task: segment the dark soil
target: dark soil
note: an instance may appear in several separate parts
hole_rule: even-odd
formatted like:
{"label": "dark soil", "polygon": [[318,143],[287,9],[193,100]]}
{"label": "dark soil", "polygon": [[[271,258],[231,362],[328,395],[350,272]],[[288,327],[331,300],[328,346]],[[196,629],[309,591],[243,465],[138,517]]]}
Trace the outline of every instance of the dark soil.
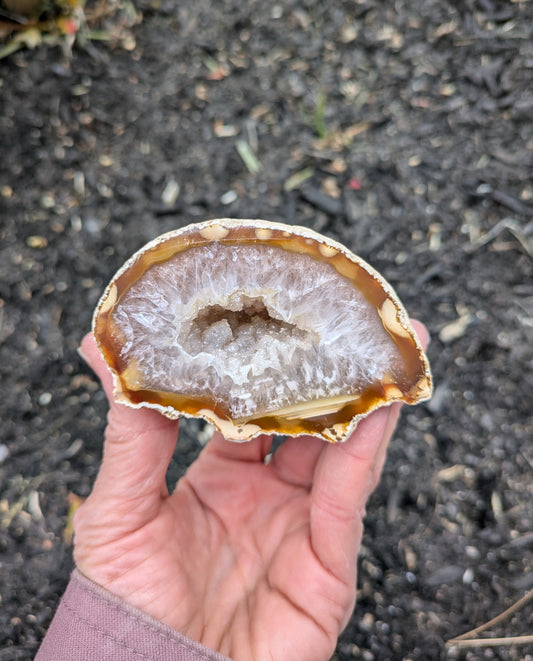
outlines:
{"label": "dark soil", "polygon": [[[213,217],[259,217],[309,226],[342,241],[380,270],[396,288],[411,315],[424,321],[433,335],[429,352],[437,386],[430,403],[405,411],[381,483],[368,508],[356,611],[335,652],[337,660],[533,659],[533,646],[504,646],[463,651],[445,649],[445,641],[492,618],[533,588],[533,369],[533,2],[466,1],[290,0],[281,3],[194,0],[179,3],[163,0],[139,6],[144,20],[132,30],[137,46],[129,51],[95,41],[67,56],[58,48],[41,46],[0,61],[0,590],[0,661],[32,659],[48,625],[73,565],[67,520],[72,494],[87,496],[98,468],[107,405],[99,386],[76,352],[103,287],[126,258],[149,239],[172,228]],[[197,452],[201,422],[184,425],[172,475],[177,475]],[[491,630],[501,638],[533,632],[533,604]],[[238,150],[244,144],[258,159],[247,167]]]}

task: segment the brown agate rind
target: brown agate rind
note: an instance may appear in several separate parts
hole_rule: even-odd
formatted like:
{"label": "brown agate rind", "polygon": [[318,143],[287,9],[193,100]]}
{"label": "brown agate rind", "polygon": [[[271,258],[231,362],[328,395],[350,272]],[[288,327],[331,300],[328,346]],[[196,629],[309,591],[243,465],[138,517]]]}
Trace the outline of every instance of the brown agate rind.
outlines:
{"label": "brown agate rind", "polygon": [[345,441],[361,419],[377,408],[399,400],[412,405],[431,397],[432,381],[428,359],[393,288],[373,268],[342,245],[309,229],[260,220],[221,219],[188,226],[157,237],[132,256],[116,274],[97,305],[92,326],[100,350],[114,377],[115,399],[133,408],[150,407],[170,418],[199,417],[211,422],[227,439],[244,442],[262,433],[317,436],[330,442]]}

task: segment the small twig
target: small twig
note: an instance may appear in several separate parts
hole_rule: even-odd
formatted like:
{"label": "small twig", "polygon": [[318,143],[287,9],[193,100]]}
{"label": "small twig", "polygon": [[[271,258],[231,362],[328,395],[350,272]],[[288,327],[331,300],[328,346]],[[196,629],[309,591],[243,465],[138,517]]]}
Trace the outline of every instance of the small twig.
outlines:
{"label": "small twig", "polygon": [[[480,643],[480,646],[494,644],[492,645],[509,644],[522,644],[525,642],[533,642],[533,636],[523,636],[500,639],[495,638],[491,639],[477,639],[474,637],[500,623],[512,615],[533,600],[533,588],[504,611],[485,623],[467,632],[447,641],[446,645],[449,647],[456,646],[474,646],[474,642]],[[520,643],[501,643],[500,640],[521,641]],[[530,641],[524,641],[527,637]]]}
{"label": "small twig", "polygon": [[533,257],[533,248],[519,223],[515,220],[511,218],[505,218],[499,222],[490,230],[467,248],[467,252],[473,252],[482,246],[487,244],[495,238],[501,233],[506,230],[512,234],[527,254],[531,257]]}
{"label": "small twig", "polygon": [[24,487],[22,495],[16,501],[12,503],[8,510],[0,516],[0,530],[7,530],[15,518],[24,508],[27,505],[31,492],[39,488],[42,483],[48,478],[48,474],[45,474],[24,480]]}
{"label": "small twig", "polygon": [[467,648],[491,647],[496,646],[504,646],[521,645],[533,643],[533,635],[525,635],[521,636],[500,638],[462,639],[451,639],[446,643],[446,647]]}
{"label": "small twig", "polygon": [[[10,21],[14,22],[18,24],[26,25],[28,21],[26,17],[6,10],[0,7],[0,17],[6,18]],[[10,26],[10,23],[6,24],[2,21],[0,21],[0,26],[5,25]]]}
{"label": "small twig", "polygon": [[4,29],[11,32],[16,31],[22,31],[26,30],[30,27],[39,27],[39,22],[31,20],[20,21],[14,22],[16,21],[10,22],[4,21],[0,19],[0,29]]}
{"label": "small twig", "polygon": [[252,149],[248,143],[245,140],[241,139],[236,141],[236,148],[238,153],[246,167],[251,174],[256,174],[260,172],[262,168],[262,165],[254,153]]}

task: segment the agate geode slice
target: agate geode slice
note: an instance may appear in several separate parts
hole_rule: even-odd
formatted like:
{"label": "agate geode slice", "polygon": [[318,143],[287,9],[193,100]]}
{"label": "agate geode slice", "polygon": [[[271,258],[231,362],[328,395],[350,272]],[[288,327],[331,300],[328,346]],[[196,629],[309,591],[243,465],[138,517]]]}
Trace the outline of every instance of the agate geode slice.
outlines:
{"label": "agate geode slice", "polygon": [[332,442],[345,440],[361,418],[376,408],[400,400],[412,405],[431,396],[430,366],[402,305],[390,285],[375,270],[341,245],[308,229],[259,220],[220,219],[190,226],[159,236],[131,257],[112,279],[96,309],[93,327],[96,341],[114,377],[116,400],[132,407],[150,407],[169,417],[190,416],[207,419],[230,440],[246,441],[261,433],[310,434]]}

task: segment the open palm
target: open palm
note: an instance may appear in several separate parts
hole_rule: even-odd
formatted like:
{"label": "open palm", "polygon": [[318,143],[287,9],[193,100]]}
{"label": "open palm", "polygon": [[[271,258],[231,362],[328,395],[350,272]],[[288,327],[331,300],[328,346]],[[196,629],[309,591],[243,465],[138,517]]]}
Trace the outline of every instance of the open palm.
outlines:
{"label": "open palm", "polygon": [[230,443],[216,433],[170,495],[164,479],[176,442],[178,425],[151,411],[129,409],[112,401],[110,376],[90,334],[82,344],[83,355],[101,379],[110,403],[103,462],[92,493],[75,518],[75,560],[81,573],[136,607],[194,639],[238,661],[287,660],[324,661],[332,654],[339,634],[348,621],[355,599],[356,564],[366,500],[379,478],[387,446],[398,416],[399,405],[379,410],[364,420],[346,443],[334,446],[312,437],[290,438],[266,461],[272,439],[264,435],[244,444]]}

